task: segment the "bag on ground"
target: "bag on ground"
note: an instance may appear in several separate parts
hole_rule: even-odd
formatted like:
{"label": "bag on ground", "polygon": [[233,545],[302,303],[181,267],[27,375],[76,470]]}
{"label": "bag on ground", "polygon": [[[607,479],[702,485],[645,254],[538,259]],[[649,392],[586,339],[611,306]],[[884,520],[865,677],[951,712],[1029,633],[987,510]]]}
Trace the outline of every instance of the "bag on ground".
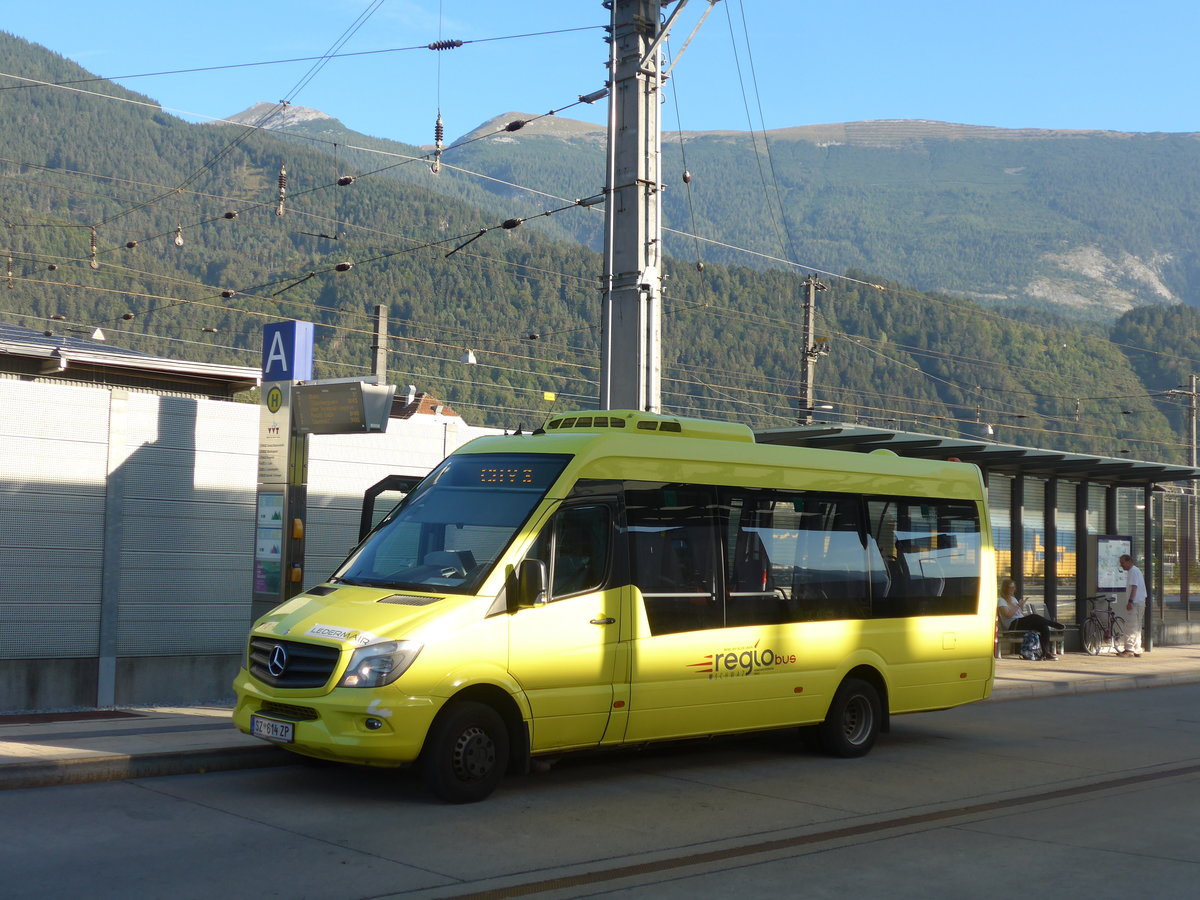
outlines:
{"label": "bag on ground", "polygon": [[1041,650],[1040,637],[1037,633],[1031,632],[1026,632],[1023,638],[1019,654],[1020,657],[1027,660],[1035,660],[1041,657]]}

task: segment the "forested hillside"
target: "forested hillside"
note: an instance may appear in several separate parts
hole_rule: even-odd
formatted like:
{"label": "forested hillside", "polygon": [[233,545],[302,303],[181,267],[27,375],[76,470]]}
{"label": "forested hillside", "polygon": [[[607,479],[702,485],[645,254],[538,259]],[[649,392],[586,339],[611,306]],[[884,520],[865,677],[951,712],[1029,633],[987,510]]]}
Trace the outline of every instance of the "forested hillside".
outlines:
{"label": "forested hillside", "polygon": [[[0,211],[11,275],[0,295],[0,318],[31,328],[90,334],[99,325],[112,343],[166,356],[256,365],[263,323],[287,316],[317,322],[318,377],[364,375],[370,356],[372,310],[383,303],[390,313],[389,379],[433,392],[475,424],[533,425],[552,408],[594,407],[597,399],[600,257],[585,246],[506,221],[556,207],[546,195],[515,209],[515,188],[496,193],[462,175],[432,174],[413,149],[379,145],[393,157],[351,150],[316,127],[303,139],[233,125],[191,125],[161,112],[152,100],[100,81],[77,89],[5,84],[0,92]],[[832,349],[817,365],[817,393],[830,418],[912,430],[979,435],[990,425],[998,441],[1184,462],[1179,398],[1150,395],[1187,378],[1196,347],[1183,338],[1196,333],[1196,311],[1182,306],[1137,308],[1114,326],[1116,345],[1097,321],[1083,327],[1027,309],[1000,314],[959,296],[923,293],[868,262],[871,243],[895,240],[868,226],[892,215],[861,189],[857,217],[840,225],[813,213],[813,230],[854,251],[819,300],[818,332]],[[803,271],[707,262],[700,271],[694,245],[678,244],[664,292],[664,404],[672,412],[734,418],[765,427],[795,421]],[[569,153],[543,148],[540,166],[528,144],[503,135],[471,143],[514,183],[536,184],[545,194],[573,198],[598,192],[603,170],[573,170]],[[86,79],[88,72],[43,49],[0,33],[0,47],[11,71],[45,83]],[[928,222],[930,260],[945,252],[949,269],[959,264],[963,223],[951,217],[942,230]],[[714,207],[703,214],[725,222],[743,246],[768,225],[746,209]],[[547,218],[561,237],[586,230],[598,214],[575,206]],[[895,196],[923,197],[928,210],[937,206],[937,194],[891,172]],[[471,349],[478,364],[460,362]]]}
{"label": "forested hillside", "polygon": [[[1037,307],[1084,321],[1108,322],[1137,305],[1182,302],[1200,305],[1200,251],[1194,238],[1194,223],[1200,216],[1200,135],[1008,130],[918,122],[873,122],[796,128],[762,134],[728,133],[666,134],[663,141],[664,219],[670,229],[666,244],[673,254],[766,268],[778,257],[833,272],[859,267],[925,290],[942,290],[976,298],[986,305]],[[445,155],[462,166],[521,184],[538,183],[546,191],[569,198],[594,190],[604,135],[545,118],[507,138],[504,146],[479,140]],[[582,222],[575,236],[586,241],[598,240],[597,224]],[[489,189],[516,202],[520,192],[492,183]],[[718,243],[699,243],[683,235],[694,234]]]}

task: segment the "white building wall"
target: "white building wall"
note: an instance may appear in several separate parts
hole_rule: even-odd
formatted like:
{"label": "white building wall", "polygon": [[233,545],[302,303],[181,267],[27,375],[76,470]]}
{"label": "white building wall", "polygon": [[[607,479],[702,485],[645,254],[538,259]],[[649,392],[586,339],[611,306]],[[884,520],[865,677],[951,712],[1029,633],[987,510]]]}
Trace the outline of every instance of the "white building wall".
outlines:
{"label": "white building wall", "polygon": [[[35,689],[41,707],[88,704],[207,700],[233,676],[228,662],[241,654],[250,620],[259,411],[258,405],[0,378],[0,622],[0,709],[25,709]],[[310,446],[305,585],[321,582],[356,542],[362,492],[388,474],[423,474],[464,442],[492,430],[469,427],[458,418],[422,415],[391,421],[386,434],[312,436]],[[187,685],[177,685],[159,697],[149,696],[173,659],[215,657],[215,674],[186,698]],[[48,660],[75,660],[57,689]],[[80,672],[92,672],[88,660],[95,660],[96,678],[81,686]],[[195,659],[185,669],[197,678]]]}

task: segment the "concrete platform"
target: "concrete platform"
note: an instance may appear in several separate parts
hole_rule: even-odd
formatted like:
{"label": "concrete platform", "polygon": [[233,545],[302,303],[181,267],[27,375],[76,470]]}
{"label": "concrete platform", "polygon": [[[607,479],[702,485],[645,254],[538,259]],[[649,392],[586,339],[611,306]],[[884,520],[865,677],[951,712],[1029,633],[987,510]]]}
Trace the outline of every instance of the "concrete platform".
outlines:
{"label": "concrete platform", "polygon": [[[231,724],[229,707],[182,707],[178,708],[133,708],[116,710],[0,716],[0,790],[291,764],[298,758],[277,747],[239,733]],[[1007,657],[997,661],[997,677],[990,702],[1087,692],[1149,688],[1200,682],[1200,645],[1159,647],[1139,658],[1069,653],[1055,661],[1030,661]]]}

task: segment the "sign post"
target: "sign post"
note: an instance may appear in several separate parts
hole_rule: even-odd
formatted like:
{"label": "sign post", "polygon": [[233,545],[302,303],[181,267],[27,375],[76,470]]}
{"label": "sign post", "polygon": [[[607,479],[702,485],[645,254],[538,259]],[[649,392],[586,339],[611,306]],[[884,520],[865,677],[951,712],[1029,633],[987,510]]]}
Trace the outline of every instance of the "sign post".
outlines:
{"label": "sign post", "polygon": [[265,326],[263,343],[259,455],[257,484],[252,596],[252,621],[302,590],[308,449],[307,435],[295,435],[293,425],[294,382],[311,380],[313,360],[313,323],[289,321]]}

